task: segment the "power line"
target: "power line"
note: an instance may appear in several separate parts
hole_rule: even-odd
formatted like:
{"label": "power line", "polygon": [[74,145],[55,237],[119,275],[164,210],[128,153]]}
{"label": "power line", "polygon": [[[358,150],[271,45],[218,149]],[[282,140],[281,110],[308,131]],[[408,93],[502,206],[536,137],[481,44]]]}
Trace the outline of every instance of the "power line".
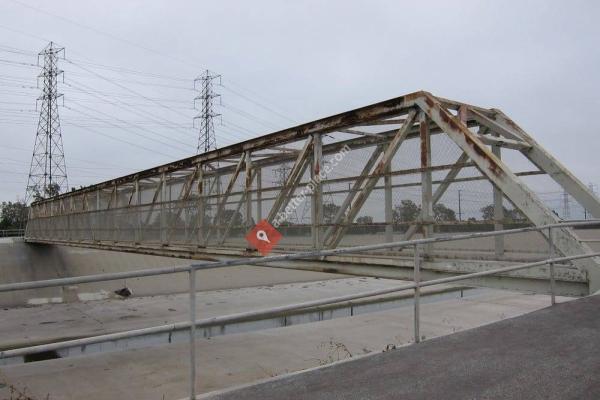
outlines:
{"label": "power line", "polygon": [[[84,29],[90,30],[98,34],[106,36],[116,40],[152,53],[178,62],[192,68],[197,69],[199,66],[179,58],[165,53],[165,52],[131,41],[89,25],[83,24],[79,22],[34,6],[28,4],[18,0],[10,0],[14,3],[33,10],[70,23]],[[232,88],[226,87],[227,89],[248,101],[252,102],[260,107],[273,113],[295,124],[297,123],[294,119],[290,118],[272,107],[270,107],[257,100],[252,99],[248,96],[242,94]],[[239,84],[231,82],[232,84],[248,92],[253,92]]]}
{"label": "power line", "polygon": [[230,105],[222,102],[221,105],[223,108],[228,109],[245,118],[252,121],[256,122],[260,124],[268,129],[273,129],[278,130],[281,128],[267,121],[261,119],[251,114]]}
{"label": "power line", "polygon": [[70,63],[90,72],[104,80],[129,92],[139,96],[160,106],[165,109],[167,109],[178,114],[182,115],[187,118],[188,116],[169,106],[156,101],[151,98],[144,95],[119,83],[111,81],[111,79],[90,70],[82,66],[75,64],[68,60],[66,61]]}
{"label": "power line", "polygon": [[283,114],[277,111],[272,108],[265,105],[260,102],[256,101],[245,95],[227,86],[223,85],[220,86],[222,87],[236,95],[246,100],[247,101],[252,103],[263,109],[268,111],[286,120],[295,124],[298,122],[291,118],[290,118]]}
{"label": "power line", "polygon": [[[189,131],[192,127],[187,127],[183,125],[169,120],[165,118],[149,112],[144,110],[139,110],[135,107],[130,105],[130,104],[117,99],[116,101],[106,100],[110,103],[115,106],[125,106],[129,112],[146,117],[146,118],[150,117],[151,120],[157,121],[161,120],[170,124],[177,126],[186,130],[186,134],[192,135]],[[101,99],[105,99],[109,96],[101,94],[95,94],[95,90],[84,84],[80,83],[78,84],[84,87],[89,89],[80,89],[90,95],[97,98]],[[67,86],[74,87],[72,84],[65,83]]]}
{"label": "power line", "polygon": [[[146,128],[142,128],[125,120],[116,117],[112,117],[117,121],[118,121],[134,128],[135,129],[140,129],[144,131],[163,138],[164,138],[170,141],[166,142],[156,139],[150,138],[145,135],[139,134],[134,132],[130,132],[137,136],[150,140],[155,141],[160,144],[168,146],[181,151],[187,151],[187,149],[178,147],[173,145],[171,141],[179,143],[185,146],[189,146],[189,144],[172,138],[153,131]],[[111,117],[110,115],[101,111],[83,105],[76,102],[73,103],[80,105],[79,106],[96,113]],[[68,107],[64,107],[71,110],[82,114],[92,118],[96,119],[98,118],[86,112]],[[108,124],[120,129],[120,126],[110,122]]]}

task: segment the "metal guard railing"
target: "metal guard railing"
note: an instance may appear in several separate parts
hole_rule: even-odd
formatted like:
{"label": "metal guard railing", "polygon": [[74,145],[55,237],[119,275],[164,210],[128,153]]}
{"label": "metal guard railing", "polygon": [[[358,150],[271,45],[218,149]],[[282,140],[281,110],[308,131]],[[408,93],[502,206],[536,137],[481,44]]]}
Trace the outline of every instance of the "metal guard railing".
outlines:
{"label": "metal guard railing", "polygon": [[24,237],[25,229],[3,229],[5,230],[0,230],[0,238],[5,237]]}
{"label": "metal guard railing", "polygon": [[[203,328],[267,316],[272,314],[292,311],[392,293],[407,290],[414,289],[414,342],[420,342],[420,292],[421,288],[531,268],[549,264],[549,272],[551,304],[555,305],[555,280],[554,265],[559,263],[600,256],[600,252],[589,253],[571,256],[555,257],[552,229],[559,228],[598,225],[600,220],[551,224],[541,226],[420,239],[379,244],[260,257],[245,258],[214,262],[193,263],[189,265],[158,268],[37,281],[0,284],[0,292],[52,287],[178,273],[189,272],[189,287],[190,317],[189,321],[113,333],[84,338],[0,351],[0,359],[23,356],[28,354],[58,350],[71,347],[88,345],[96,343],[136,337],[144,335],[171,332],[175,330],[190,329],[190,399],[195,399],[197,386],[196,369],[196,350],[195,346],[196,328]],[[270,308],[199,320],[196,319],[196,270],[209,269],[241,265],[262,265],[280,261],[317,258],[340,254],[364,252],[392,248],[400,248],[414,246],[414,273],[413,282],[394,287]],[[444,242],[505,235],[544,230],[548,230],[549,259],[478,272],[425,281],[421,281],[420,272],[421,260],[420,249],[422,245]]]}

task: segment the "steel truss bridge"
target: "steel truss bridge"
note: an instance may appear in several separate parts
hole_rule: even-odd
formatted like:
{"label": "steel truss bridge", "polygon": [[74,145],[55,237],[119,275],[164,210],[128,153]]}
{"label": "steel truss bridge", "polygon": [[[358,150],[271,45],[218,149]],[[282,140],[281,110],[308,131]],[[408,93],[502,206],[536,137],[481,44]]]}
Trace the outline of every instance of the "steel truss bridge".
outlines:
{"label": "steel truss bridge", "polygon": [[[275,252],[285,252],[407,240],[417,235],[426,238],[449,232],[489,229],[500,230],[518,225],[543,226],[561,221],[532,189],[549,183],[568,193],[593,216],[600,219],[600,201],[589,189],[501,110],[484,108],[439,97],[420,91],[304,124],[33,203],[30,208],[25,240],[31,243],[57,244],[199,259],[246,257],[257,253],[243,238],[258,220],[280,221],[283,214],[288,218],[278,226],[284,237]],[[510,240],[501,236],[490,238],[489,243],[477,241],[460,248],[426,245],[422,272],[425,278],[479,271],[547,257],[547,231]],[[366,254],[330,256],[314,261],[283,262],[276,266],[376,276],[412,278],[411,250],[387,251]],[[556,266],[557,293],[582,295],[600,289],[600,260],[591,257]],[[474,284],[547,292],[547,271],[542,267],[528,271],[518,271],[499,277],[485,277]],[[553,229],[553,242],[559,255],[574,256],[592,252],[586,243],[570,228]],[[462,218],[460,192],[475,191],[491,203],[492,216],[484,220],[473,216]],[[459,219],[452,212],[440,213],[440,204],[456,206],[455,191],[459,187]],[[274,180],[275,170],[286,171],[282,179]]]}

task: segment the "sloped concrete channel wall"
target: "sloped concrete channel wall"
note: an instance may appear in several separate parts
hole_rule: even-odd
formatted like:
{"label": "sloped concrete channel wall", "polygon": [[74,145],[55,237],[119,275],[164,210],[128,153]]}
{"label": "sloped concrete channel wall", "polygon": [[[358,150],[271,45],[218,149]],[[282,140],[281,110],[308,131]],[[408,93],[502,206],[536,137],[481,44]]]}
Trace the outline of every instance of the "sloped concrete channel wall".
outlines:
{"label": "sloped concrete channel wall", "polygon": [[[28,244],[17,238],[1,238],[0,243],[0,283],[9,283],[79,276],[85,275],[189,264],[189,260],[175,258],[52,245],[42,245]],[[84,301],[111,297],[114,291],[126,286],[132,289],[135,295],[144,296],[188,292],[189,286],[187,273],[129,279],[125,281],[114,281],[84,284],[76,287],[58,287],[0,293],[0,306],[9,307],[56,302]],[[338,278],[341,275],[305,271],[283,270],[261,267],[248,266],[202,271],[197,283],[198,290],[214,290],[262,285]],[[246,269],[248,273],[240,273],[242,268]]]}

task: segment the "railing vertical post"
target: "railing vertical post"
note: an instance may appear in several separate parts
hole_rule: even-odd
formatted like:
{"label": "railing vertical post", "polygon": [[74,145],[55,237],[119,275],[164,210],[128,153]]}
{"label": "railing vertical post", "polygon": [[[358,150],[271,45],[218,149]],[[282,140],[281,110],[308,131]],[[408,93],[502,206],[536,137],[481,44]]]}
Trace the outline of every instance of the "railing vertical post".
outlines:
{"label": "railing vertical post", "polygon": [[415,343],[420,343],[420,262],[421,264],[420,255],[420,246],[415,244],[414,249],[414,281],[415,285],[414,294],[414,337]]}
{"label": "railing vertical post", "polygon": [[[550,261],[549,263],[550,283],[551,305],[556,305],[555,296],[555,269],[554,262]],[[549,253],[549,258],[552,259],[555,253],[554,247],[554,243],[553,234],[552,228],[548,228]]]}
{"label": "railing vertical post", "polygon": [[189,273],[189,297],[190,305],[189,303],[190,317],[190,399],[196,399],[196,348],[195,344],[196,332],[196,269],[192,266]]}

